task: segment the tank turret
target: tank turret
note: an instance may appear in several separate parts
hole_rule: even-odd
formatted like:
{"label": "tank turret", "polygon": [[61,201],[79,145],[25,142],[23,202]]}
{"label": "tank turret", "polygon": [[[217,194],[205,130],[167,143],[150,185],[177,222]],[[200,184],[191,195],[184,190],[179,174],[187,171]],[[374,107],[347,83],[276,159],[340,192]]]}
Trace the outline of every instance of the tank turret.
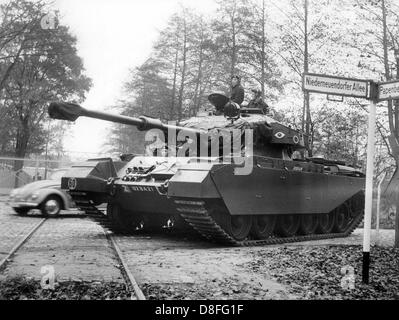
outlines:
{"label": "tank turret", "polygon": [[[306,148],[307,138],[301,132],[283,124],[264,114],[264,110],[252,108],[247,108],[241,107],[234,103],[229,101],[227,97],[221,94],[215,93],[207,97],[215,108],[215,112],[211,113],[207,116],[195,117],[182,121],[179,126],[166,124],[158,119],[142,116],[136,118],[127,116],[86,109],[76,104],[71,103],[55,102],[51,103],[48,110],[50,117],[54,119],[73,121],[82,116],[123,124],[135,126],[141,131],[145,131],[151,129],[160,129],[166,133],[171,132],[191,134],[195,134],[198,138],[198,147],[197,154],[200,154],[200,146],[205,144],[209,149],[207,157],[210,153],[211,146],[216,142],[212,139],[216,136],[230,135],[232,131],[238,130],[243,136],[247,128],[253,130],[253,140],[254,146],[253,151],[255,155],[270,156],[277,158],[290,158],[295,150],[300,150]],[[223,142],[217,141],[219,150],[223,149]],[[241,147],[244,150],[244,138]]]}

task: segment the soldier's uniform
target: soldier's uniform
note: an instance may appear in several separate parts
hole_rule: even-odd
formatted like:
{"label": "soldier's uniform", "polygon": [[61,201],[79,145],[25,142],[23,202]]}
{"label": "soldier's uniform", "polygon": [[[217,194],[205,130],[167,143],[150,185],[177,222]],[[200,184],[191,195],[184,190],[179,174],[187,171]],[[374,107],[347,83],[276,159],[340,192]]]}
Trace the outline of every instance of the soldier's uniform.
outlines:
{"label": "soldier's uniform", "polygon": [[231,90],[231,94],[230,99],[231,101],[236,103],[240,105],[244,100],[244,89],[241,84],[240,82],[240,78],[237,76],[236,76],[232,78],[236,78],[238,81],[238,83],[234,86],[232,86]]}
{"label": "soldier's uniform", "polygon": [[252,90],[256,95],[256,97],[250,101],[247,107],[250,108],[256,108],[261,109],[263,110],[265,114],[268,114],[270,112],[270,108],[269,105],[265,102],[263,100],[261,96],[261,91],[259,90]]}

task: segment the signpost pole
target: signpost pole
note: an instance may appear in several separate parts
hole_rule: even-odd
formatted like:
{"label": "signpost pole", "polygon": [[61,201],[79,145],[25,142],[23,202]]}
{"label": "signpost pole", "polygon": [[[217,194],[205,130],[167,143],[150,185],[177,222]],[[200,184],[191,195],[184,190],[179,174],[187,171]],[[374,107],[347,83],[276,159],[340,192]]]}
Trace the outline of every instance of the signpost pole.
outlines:
{"label": "signpost pole", "polygon": [[363,249],[363,264],[362,277],[363,283],[368,284],[369,282],[370,251],[371,225],[372,206],[373,192],[373,184],[374,164],[375,142],[375,134],[376,112],[376,104],[375,100],[371,100],[369,114],[368,134],[367,153],[366,183],[365,198],[365,211],[364,226]]}

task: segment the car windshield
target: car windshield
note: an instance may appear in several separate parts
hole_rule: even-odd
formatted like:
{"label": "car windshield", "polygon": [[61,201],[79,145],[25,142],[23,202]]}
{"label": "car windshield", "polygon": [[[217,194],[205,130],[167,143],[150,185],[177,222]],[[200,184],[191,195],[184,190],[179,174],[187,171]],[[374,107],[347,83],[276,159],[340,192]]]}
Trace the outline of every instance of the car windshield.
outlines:
{"label": "car windshield", "polygon": [[56,170],[58,171],[54,171],[50,176],[49,179],[52,180],[61,180],[61,177],[65,175],[64,174],[68,171],[66,170]]}

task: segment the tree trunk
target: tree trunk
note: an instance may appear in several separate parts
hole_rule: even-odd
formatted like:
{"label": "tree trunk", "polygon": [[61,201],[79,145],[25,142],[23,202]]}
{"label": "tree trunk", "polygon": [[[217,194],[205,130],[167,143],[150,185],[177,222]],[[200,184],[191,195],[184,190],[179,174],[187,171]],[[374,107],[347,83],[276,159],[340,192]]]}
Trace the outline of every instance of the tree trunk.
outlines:
{"label": "tree trunk", "polygon": [[230,80],[235,75],[236,71],[236,62],[237,58],[236,56],[237,54],[236,49],[237,51],[236,44],[236,34],[235,15],[235,7],[230,18],[231,18],[232,36],[232,45],[230,73]]}
{"label": "tree trunk", "polygon": [[13,171],[15,172],[15,176],[14,187],[16,188],[21,185],[20,181],[20,177],[21,169],[23,168],[24,162],[23,158],[25,158],[29,140],[30,136],[29,128],[27,119],[23,119],[21,122],[21,128],[18,129],[16,140],[15,156],[16,158],[20,158],[22,160],[15,160],[14,162],[14,166]]}
{"label": "tree trunk", "polygon": [[172,89],[172,97],[170,113],[169,120],[173,120],[174,118],[175,103],[176,91],[177,73],[178,55],[179,51],[178,50],[178,44],[177,42],[176,47],[175,57],[174,68],[173,82]]}
{"label": "tree trunk", "polygon": [[[398,224],[399,216],[399,196],[395,196],[399,191],[399,155],[398,132],[398,114],[397,110],[394,110],[392,100],[388,100],[388,114],[389,126],[391,135],[389,138],[389,142],[392,152],[394,158],[396,163],[396,170],[389,183],[389,185],[386,191],[396,203],[395,232],[395,247],[399,247],[399,222]],[[383,44],[385,77],[388,82],[391,79],[388,56],[387,24],[387,18],[386,11],[385,0],[381,1],[383,36]]]}
{"label": "tree trunk", "polygon": [[395,235],[394,246],[395,248],[399,248],[399,199],[396,199],[396,205],[395,222]]}
{"label": "tree trunk", "polygon": [[193,114],[194,116],[197,114],[199,107],[199,92],[201,84],[202,78],[202,70],[203,58],[203,54],[202,41],[200,44],[199,58],[198,69],[197,77],[194,94],[194,99]]}
{"label": "tree trunk", "polygon": [[183,63],[182,70],[180,87],[179,92],[178,113],[178,118],[177,120],[179,123],[182,118],[183,104],[183,99],[185,83],[186,69],[187,48],[187,34],[186,21],[184,17],[184,26],[183,47],[183,57],[182,55]]}
{"label": "tree trunk", "polygon": [[[398,208],[399,202],[399,195],[396,201],[397,204],[395,218],[395,238],[394,247],[399,248],[399,212]],[[396,104],[395,109],[396,111],[395,115],[396,117],[396,121],[398,121],[398,117],[397,112],[399,109],[399,100],[395,100]],[[399,79],[399,58],[397,58],[396,61],[397,73],[396,78]],[[398,137],[398,133],[399,127],[397,123],[396,126],[395,136]],[[399,168],[399,158],[396,163],[396,167]],[[398,142],[398,139],[396,139],[396,142]],[[397,146],[397,149],[399,149],[399,146]]]}
{"label": "tree trunk", "polygon": [[262,98],[264,101],[265,97],[265,55],[266,57],[265,50],[265,44],[266,40],[265,29],[265,0],[262,0],[262,41],[261,46],[262,44],[261,53],[261,86]]}
{"label": "tree trunk", "polygon": [[[309,69],[308,54],[308,0],[304,0],[304,55],[304,73],[308,73]],[[306,118],[305,123],[305,132],[308,138],[309,136],[310,138],[310,125],[311,121],[310,106],[310,99],[309,94],[308,92],[304,92],[304,118]],[[308,156],[312,158],[312,149],[310,144],[309,143],[308,152]]]}
{"label": "tree trunk", "polygon": [[5,72],[0,81],[0,93],[1,93],[3,89],[5,84],[11,73],[11,72],[16,65],[17,62],[23,50],[25,42],[25,40],[23,40],[18,51],[17,52],[12,63],[8,66]]}

